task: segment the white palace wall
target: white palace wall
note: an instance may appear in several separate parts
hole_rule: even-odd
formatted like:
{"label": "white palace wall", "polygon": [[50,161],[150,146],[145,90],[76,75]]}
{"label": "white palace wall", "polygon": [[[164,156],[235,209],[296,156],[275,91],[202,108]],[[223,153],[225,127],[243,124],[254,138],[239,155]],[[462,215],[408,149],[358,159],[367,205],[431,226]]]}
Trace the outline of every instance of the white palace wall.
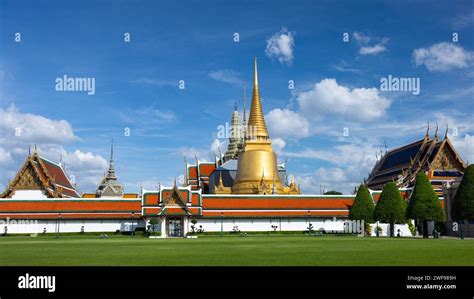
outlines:
{"label": "white palace wall", "polygon": [[[262,219],[258,218],[202,218],[197,220],[196,229],[202,229],[206,232],[220,232],[221,230],[226,233],[234,231],[246,232],[295,231],[307,231],[310,223],[314,232],[322,230],[329,233],[333,232],[336,233],[348,232],[346,228],[348,220],[345,218],[312,218],[308,220],[307,218],[273,218]],[[60,233],[77,233],[81,232],[82,228],[85,233],[92,232],[129,232],[132,228],[132,220],[104,219],[91,219],[79,220],[61,219],[59,223],[57,219],[41,220],[32,220],[0,219],[0,234],[19,234],[48,233],[57,233],[59,224],[59,229]],[[406,237],[411,236],[408,225],[395,225],[395,236],[399,228],[402,237]],[[379,236],[389,236],[389,224],[380,223],[379,225],[382,229]],[[133,228],[145,228],[145,221],[140,218],[133,221]],[[372,235],[375,236],[376,224],[371,224],[372,228]],[[159,232],[161,229],[161,224],[155,225],[155,231]],[[191,222],[187,221],[187,231],[191,231]]]}
{"label": "white palace wall", "polygon": [[[77,233],[81,232],[82,228],[85,233],[92,232],[114,232],[118,230],[123,231],[131,231],[132,225],[131,219],[127,220],[88,220],[67,220],[63,219],[58,222],[58,219],[40,220],[32,220],[0,219],[0,234],[4,234],[6,229],[7,234],[29,234],[46,232],[47,233],[57,233],[59,225],[59,233]],[[144,227],[144,220],[133,220],[133,228]]]}

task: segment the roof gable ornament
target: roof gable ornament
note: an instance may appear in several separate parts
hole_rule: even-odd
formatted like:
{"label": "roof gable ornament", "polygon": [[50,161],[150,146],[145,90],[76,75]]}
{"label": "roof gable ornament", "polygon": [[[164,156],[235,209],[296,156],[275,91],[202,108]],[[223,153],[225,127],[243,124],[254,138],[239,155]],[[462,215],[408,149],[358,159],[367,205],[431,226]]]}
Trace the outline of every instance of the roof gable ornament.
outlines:
{"label": "roof gable ornament", "polygon": [[438,131],[438,124],[436,121],[436,125],[435,136],[434,137],[435,141],[438,141],[439,140]]}
{"label": "roof gable ornament", "polygon": [[181,193],[176,185],[176,179],[173,187],[169,196],[164,199],[164,205],[178,205],[184,207],[186,207],[186,200],[183,198]]}

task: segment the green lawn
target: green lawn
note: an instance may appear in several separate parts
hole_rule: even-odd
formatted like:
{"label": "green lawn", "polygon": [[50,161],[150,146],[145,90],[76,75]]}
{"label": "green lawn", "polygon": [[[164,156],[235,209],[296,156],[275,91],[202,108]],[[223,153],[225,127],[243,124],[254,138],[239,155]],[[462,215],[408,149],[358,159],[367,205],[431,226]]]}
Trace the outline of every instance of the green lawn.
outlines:
{"label": "green lawn", "polygon": [[429,239],[365,238],[342,236],[334,236],[312,237],[297,235],[257,236],[237,237],[229,236],[221,237],[213,236],[201,237],[197,239],[150,239],[143,237],[112,236],[108,239],[101,239],[97,236],[63,236],[56,240],[54,236],[28,237],[0,237],[0,265],[171,265],[187,265],[198,266],[203,265],[262,266],[295,265],[301,266],[318,265],[324,266],[333,265],[345,266],[352,265],[474,265],[474,240],[440,239]]}

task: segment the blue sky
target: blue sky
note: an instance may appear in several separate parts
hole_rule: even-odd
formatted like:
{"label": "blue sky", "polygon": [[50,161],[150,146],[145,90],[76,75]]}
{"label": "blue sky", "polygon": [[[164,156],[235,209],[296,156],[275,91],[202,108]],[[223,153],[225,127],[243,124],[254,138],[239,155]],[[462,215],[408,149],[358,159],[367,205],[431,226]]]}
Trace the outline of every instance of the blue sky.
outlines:
{"label": "blue sky", "polygon": [[[137,191],[140,185],[150,188],[161,182],[167,185],[184,172],[183,157],[193,160],[195,153],[201,160],[213,158],[210,152],[220,146],[225,150],[225,139],[216,140],[217,127],[229,121],[235,100],[242,110],[243,81],[252,82],[253,57],[258,57],[260,90],[268,126],[280,161],[287,159],[288,172],[300,180],[304,193],[319,193],[320,187],[348,192],[366,176],[375,162],[375,153],[386,143],[390,149],[423,137],[427,122],[439,124],[442,135],[447,122],[450,128],[449,134],[464,160],[474,161],[473,93],[474,67],[473,5],[471,1],[455,1],[434,3],[427,1],[302,1],[58,1],[2,1],[0,5],[0,95],[1,107],[0,184],[5,185],[25,159],[30,144],[37,144],[42,155],[56,161],[62,156],[69,174],[74,175],[80,191],[89,192],[94,190],[107,166],[110,139],[114,137],[117,174],[128,192]],[[95,78],[95,94],[55,91],[55,79],[62,76]],[[420,94],[380,91],[380,79],[390,76],[402,78],[420,78]],[[132,36],[130,42],[123,42],[126,31]],[[294,80],[295,89],[288,89],[288,80]],[[21,33],[21,42],[15,42],[15,33]],[[184,80],[185,89],[178,89],[179,80]],[[343,33],[348,33],[349,42],[343,42]],[[124,136],[124,128],[130,128],[130,136]],[[234,33],[239,33],[239,42],[234,41]],[[247,98],[251,98],[251,88],[247,88]],[[344,127],[349,130],[348,136],[343,136]],[[14,134],[20,128],[20,137]]]}

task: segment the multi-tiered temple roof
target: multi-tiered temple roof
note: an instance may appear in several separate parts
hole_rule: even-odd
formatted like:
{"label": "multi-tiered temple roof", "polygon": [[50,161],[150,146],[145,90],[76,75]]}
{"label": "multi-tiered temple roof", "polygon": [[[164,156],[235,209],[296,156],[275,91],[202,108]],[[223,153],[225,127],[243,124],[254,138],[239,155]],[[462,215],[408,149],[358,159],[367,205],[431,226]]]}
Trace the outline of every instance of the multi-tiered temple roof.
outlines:
{"label": "multi-tiered temple roof", "polygon": [[416,175],[420,171],[426,171],[435,189],[441,189],[442,182],[461,177],[467,166],[455,150],[447,135],[447,129],[443,140],[440,140],[437,128],[435,135],[432,140],[427,129],[426,136],[422,139],[392,150],[386,152],[377,162],[367,180],[367,184],[370,189],[379,190],[388,182],[395,181],[400,188],[413,187]]}
{"label": "multi-tiered temple roof", "polygon": [[[10,181],[5,191],[0,194],[0,198],[21,197],[20,193],[24,193],[25,196],[31,196],[32,192],[40,192],[45,198],[76,198],[80,197],[76,189],[67,176],[63,167],[63,165],[55,163],[45,158],[40,157],[35,146],[34,154],[29,154],[26,160],[12,181]],[[24,192],[30,192],[28,195]]]}

